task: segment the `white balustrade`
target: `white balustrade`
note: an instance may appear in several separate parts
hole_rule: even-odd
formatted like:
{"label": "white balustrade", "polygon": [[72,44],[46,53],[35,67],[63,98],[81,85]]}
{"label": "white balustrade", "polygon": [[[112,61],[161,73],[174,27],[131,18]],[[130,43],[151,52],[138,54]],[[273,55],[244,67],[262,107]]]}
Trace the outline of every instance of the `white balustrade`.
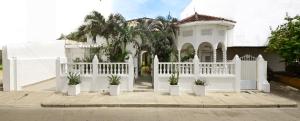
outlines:
{"label": "white balustrade", "polygon": [[[129,73],[129,63],[97,63],[96,69],[98,69],[98,75],[100,76],[117,75],[128,75]],[[66,75],[70,72],[74,72],[78,73],[83,76],[92,76],[93,72],[93,63],[61,63],[60,65],[61,75]]]}
{"label": "white balustrade", "polygon": [[[194,70],[195,66],[195,64],[191,62],[172,62],[174,63],[168,62],[158,62],[158,74],[161,75],[170,75],[174,73],[179,72],[180,75],[193,75],[195,74]],[[230,75],[234,74],[234,63],[230,62],[228,63],[220,62],[216,63],[210,62],[199,62],[199,65],[197,66],[199,69],[199,75]]]}
{"label": "white balustrade", "polygon": [[84,76],[91,75],[93,72],[93,68],[92,63],[61,63],[60,68],[61,66],[61,75],[65,75],[70,72],[74,72],[79,73],[79,74]]}
{"label": "white balustrade", "polygon": [[171,74],[179,72],[180,75],[189,75],[194,74],[194,64],[190,62],[173,62],[175,63],[169,62],[159,62],[158,65],[159,70],[158,71],[160,75],[171,75]]}
{"label": "white balustrade", "polygon": [[202,75],[230,75],[234,74],[234,63],[230,62],[231,63],[226,62],[228,63],[221,62],[215,63],[211,62],[207,63],[209,62],[200,62],[199,65],[199,72],[200,70],[199,74]]}
{"label": "white balustrade", "polygon": [[101,75],[112,75],[110,74],[117,75],[125,75],[129,74],[129,69],[128,71],[129,67],[128,69],[129,64],[127,63],[99,63],[98,66],[98,74]]}

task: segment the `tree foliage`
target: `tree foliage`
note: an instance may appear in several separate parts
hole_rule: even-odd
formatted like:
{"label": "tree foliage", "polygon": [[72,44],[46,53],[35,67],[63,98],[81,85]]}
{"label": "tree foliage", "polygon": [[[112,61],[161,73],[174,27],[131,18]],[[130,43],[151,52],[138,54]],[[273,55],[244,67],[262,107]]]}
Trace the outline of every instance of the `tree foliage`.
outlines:
{"label": "tree foliage", "polygon": [[[147,19],[143,18],[135,20],[136,24],[132,24],[132,21],[128,21],[120,14],[111,14],[107,20],[99,13],[97,11],[93,11],[84,18],[84,24],[79,27],[76,31],[71,33],[66,36],[62,34],[59,39],[68,39],[82,42],[86,42],[86,35],[90,35],[95,38],[98,35],[106,38],[106,45],[103,49],[106,54],[111,62],[120,62],[124,61],[129,53],[126,48],[130,43],[136,48],[138,53],[142,50],[145,49],[152,54],[157,55],[161,61],[170,61],[170,57],[172,52],[176,51],[175,43],[174,43],[177,36],[177,27],[176,25],[177,19],[170,16],[164,17],[160,16],[155,19]],[[141,42],[138,41],[141,40]]]}
{"label": "tree foliage", "polygon": [[271,35],[269,38],[269,42],[267,50],[270,51],[278,53],[281,56],[285,59],[285,61],[289,63],[294,61],[295,59],[299,59],[300,57],[300,16],[290,17],[288,15],[285,19],[287,22],[282,25],[278,26],[276,30],[272,30]]}

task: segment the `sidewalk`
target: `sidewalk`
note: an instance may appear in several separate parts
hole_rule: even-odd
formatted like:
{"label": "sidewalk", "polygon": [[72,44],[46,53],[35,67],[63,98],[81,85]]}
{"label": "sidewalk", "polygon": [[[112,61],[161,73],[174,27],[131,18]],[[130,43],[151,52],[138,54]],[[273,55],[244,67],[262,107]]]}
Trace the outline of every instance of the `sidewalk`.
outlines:
{"label": "sidewalk", "polygon": [[182,93],[181,96],[170,96],[166,93],[142,92],[124,92],[119,96],[110,96],[106,94],[102,93],[82,93],[78,96],[66,96],[62,94],[58,93],[50,92],[0,92],[0,107],[32,107],[36,106],[49,107],[170,107],[193,108],[262,108],[293,107],[297,107],[297,103],[288,99],[277,96],[276,95],[257,92],[228,93],[208,93],[208,95],[204,97],[199,97],[189,93]]}
{"label": "sidewalk", "polygon": [[40,104],[44,107],[172,107],[195,108],[255,108],[278,107],[297,107],[296,103],[287,99],[279,97],[274,95],[262,93],[255,92],[245,93],[210,93],[204,97],[199,97],[189,93],[182,93],[181,96],[169,96],[168,93],[141,92],[140,92],[128,92],[118,96],[111,96],[100,94],[84,93],[77,97],[71,97],[60,95],[53,95],[46,100]]}

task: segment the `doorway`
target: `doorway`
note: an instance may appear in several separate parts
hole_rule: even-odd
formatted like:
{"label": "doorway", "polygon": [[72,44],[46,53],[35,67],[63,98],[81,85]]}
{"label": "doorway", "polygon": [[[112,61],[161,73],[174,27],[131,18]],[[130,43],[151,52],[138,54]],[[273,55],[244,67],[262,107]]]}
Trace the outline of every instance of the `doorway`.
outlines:
{"label": "doorway", "polygon": [[138,66],[139,68],[138,78],[136,78],[134,87],[135,89],[135,91],[148,91],[153,89],[152,77],[151,74],[152,68],[151,64],[152,64],[151,58],[151,54],[147,51],[141,51],[139,55],[139,62]]}

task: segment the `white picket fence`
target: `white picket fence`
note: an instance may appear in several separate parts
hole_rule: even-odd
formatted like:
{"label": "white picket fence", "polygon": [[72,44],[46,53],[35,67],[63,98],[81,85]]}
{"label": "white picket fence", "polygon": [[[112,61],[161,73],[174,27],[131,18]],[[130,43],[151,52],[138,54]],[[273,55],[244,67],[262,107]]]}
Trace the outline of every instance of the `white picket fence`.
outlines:
{"label": "white picket fence", "polygon": [[57,72],[56,77],[57,83],[57,90],[62,92],[66,92],[68,85],[67,86],[68,81],[67,76],[69,72],[75,72],[80,74],[81,78],[81,90],[84,91],[96,91],[107,90],[109,86],[108,77],[109,76],[113,75],[117,75],[121,77],[121,90],[131,91],[133,90],[134,76],[134,68],[132,56],[131,55],[129,59],[127,62],[121,63],[103,63],[99,62],[97,56],[95,56],[92,63],[69,63],[64,59],[60,59],[62,58],[57,59]]}
{"label": "white picket fence", "polygon": [[253,65],[257,69],[253,71],[251,70],[247,71],[241,70],[241,66],[246,66],[241,64],[241,60],[236,54],[235,58],[231,61],[225,62],[200,62],[196,54],[194,58],[193,62],[159,62],[157,56],[155,56],[154,63],[154,72],[153,76],[154,88],[155,91],[167,91],[169,88],[169,84],[168,80],[171,75],[178,72],[179,74],[179,85],[182,90],[193,90],[194,81],[197,79],[202,79],[206,81],[208,85],[207,87],[208,91],[232,91],[239,92],[241,89],[241,87],[245,87],[244,83],[241,83],[241,72],[248,72],[250,76],[253,73],[263,73],[257,76],[256,81],[261,85],[257,87],[260,90],[264,90],[260,87],[262,87],[263,83],[268,86],[266,79],[266,63],[260,55],[257,61],[257,65]]}

